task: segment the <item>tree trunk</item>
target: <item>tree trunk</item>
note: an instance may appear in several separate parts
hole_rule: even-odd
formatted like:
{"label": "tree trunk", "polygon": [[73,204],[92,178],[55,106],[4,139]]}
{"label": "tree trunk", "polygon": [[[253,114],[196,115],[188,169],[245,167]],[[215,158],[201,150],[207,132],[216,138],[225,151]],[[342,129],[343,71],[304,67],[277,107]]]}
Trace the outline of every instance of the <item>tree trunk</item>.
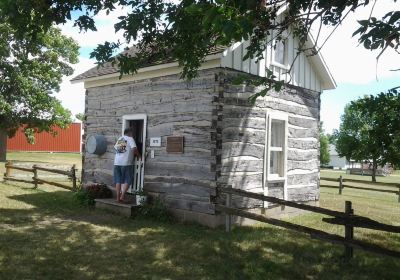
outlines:
{"label": "tree trunk", "polygon": [[376,182],[376,176],[377,164],[376,159],[373,159],[372,168],[372,182]]}
{"label": "tree trunk", "polygon": [[0,162],[5,162],[6,160],[7,142],[7,134],[4,130],[0,130]]}

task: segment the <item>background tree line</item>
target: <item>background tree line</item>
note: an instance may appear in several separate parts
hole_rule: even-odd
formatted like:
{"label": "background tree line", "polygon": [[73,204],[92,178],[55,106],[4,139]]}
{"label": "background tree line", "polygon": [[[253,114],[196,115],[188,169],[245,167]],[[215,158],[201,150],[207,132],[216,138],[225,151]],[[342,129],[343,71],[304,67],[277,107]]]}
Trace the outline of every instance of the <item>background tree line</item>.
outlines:
{"label": "background tree line", "polygon": [[400,86],[379,94],[366,96],[353,101],[345,107],[344,114],[341,118],[340,128],[334,132],[333,136],[339,156],[344,157],[349,161],[351,159],[360,162],[370,162],[372,169],[372,181],[376,182],[376,171],[378,166],[382,167],[387,164],[391,164],[395,167],[399,167],[400,163]]}
{"label": "background tree line", "polygon": [[[305,43],[313,25],[322,25],[337,26],[351,13],[364,6],[371,6],[371,15],[374,7],[374,1],[366,0],[270,0],[185,0],[179,1],[143,0],[38,0],[34,1],[18,0],[1,0],[0,6],[0,134],[13,135],[18,128],[23,127],[29,140],[33,141],[34,132],[46,130],[51,132],[54,125],[64,127],[71,122],[71,115],[53,95],[58,90],[63,75],[72,75],[72,65],[77,62],[78,46],[73,40],[62,35],[56,26],[72,20],[79,31],[98,30],[93,17],[102,11],[110,12],[121,6],[128,11],[127,15],[119,17],[114,26],[115,32],[122,31],[124,40],[116,42],[105,42],[97,47],[91,54],[101,64],[110,61],[117,64],[121,74],[134,73],[145,63],[167,59],[177,61],[182,68],[182,77],[190,79],[196,76],[197,71],[210,49],[217,47],[228,47],[235,42],[243,40],[249,41],[244,58],[262,58],[264,49],[271,35],[275,41],[283,40],[283,34],[291,33],[298,38],[301,44],[298,52],[305,52],[309,55],[317,54],[319,47],[306,48]],[[398,49],[400,42],[400,11],[389,11],[381,18],[370,17],[359,22],[359,27],[354,33],[365,48],[382,52],[389,48]],[[269,89],[279,89],[284,81],[278,81],[272,74],[257,83],[265,85],[265,89],[258,94],[265,95]],[[114,54],[124,48],[130,48],[134,44],[138,51],[135,55]],[[278,16],[283,8],[282,18],[278,21]],[[318,32],[316,42],[322,41]],[[0,146],[5,147],[4,137],[0,137],[3,141]],[[73,18],[74,13],[79,15]],[[398,0],[387,0],[393,2]]]}

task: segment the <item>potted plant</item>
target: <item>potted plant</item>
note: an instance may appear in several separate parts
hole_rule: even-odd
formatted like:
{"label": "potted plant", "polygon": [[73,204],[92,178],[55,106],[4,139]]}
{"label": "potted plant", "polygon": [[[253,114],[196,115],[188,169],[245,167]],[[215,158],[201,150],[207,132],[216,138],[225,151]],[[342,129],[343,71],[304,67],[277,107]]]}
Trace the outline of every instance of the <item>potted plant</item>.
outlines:
{"label": "potted plant", "polygon": [[138,205],[142,205],[146,203],[147,201],[147,193],[142,190],[138,190],[134,192],[136,199],[136,204]]}

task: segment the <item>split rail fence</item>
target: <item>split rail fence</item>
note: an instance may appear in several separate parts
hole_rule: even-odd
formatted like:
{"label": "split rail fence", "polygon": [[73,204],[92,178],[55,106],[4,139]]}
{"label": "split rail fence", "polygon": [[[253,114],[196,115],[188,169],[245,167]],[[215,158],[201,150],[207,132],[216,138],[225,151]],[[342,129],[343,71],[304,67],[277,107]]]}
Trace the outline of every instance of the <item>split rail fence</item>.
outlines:
{"label": "split rail fence", "polygon": [[[47,184],[66,189],[75,191],[77,188],[77,178],[76,174],[77,170],[75,165],[72,165],[69,171],[50,168],[40,166],[36,165],[32,165],[32,167],[25,167],[14,165],[12,161],[8,161],[5,165],[6,171],[3,178],[4,181],[12,181],[33,184],[35,189],[40,184]],[[42,171],[67,176],[70,181],[72,181],[72,187],[58,182],[54,182],[40,178],[39,177],[38,171]],[[33,173],[32,180],[28,180],[19,178],[12,176],[12,170],[16,170],[21,171]]]}
{"label": "split rail fence", "polygon": [[[396,183],[371,182],[366,181],[362,180],[350,179],[346,179],[341,176],[338,178],[333,178],[321,177],[320,180],[322,180],[332,182],[338,182],[338,192],[341,196],[344,188],[356,189],[361,190],[365,190],[386,193],[390,193],[394,194],[398,196],[398,201],[400,204],[400,184]],[[385,189],[369,188],[350,185],[349,184],[345,184],[346,182],[353,183],[359,183],[377,186],[379,186],[391,188],[396,188],[397,190],[391,189],[393,190]],[[321,185],[321,187],[336,188],[335,186]]]}
{"label": "split rail fence", "polygon": [[[232,224],[232,215],[250,219],[301,232],[308,234],[313,238],[324,240],[336,244],[341,244],[345,246],[345,258],[349,259],[353,257],[353,249],[355,248],[398,258],[400,258],[400,251],[396,251],[384,248],[374,244],[354,239],[354,227],[363,228],[395,233],[400,233],[400,226],[395,226],[381,223],[366,217],[355,215],[351,200],[345,202],[345,211],[342,212],[314,206],[302,204],[273,197],[228,187],[217,187],[217,193],[226,195],[225,205],[219,204],[215,204],[215,209],[226,214],[226,231],[230,232]],[[345,226],[345,237],[339,235],[333,234],[316,229],[273,218],[239,209],[232,207],[232,195],[256,199],[294,208],[313,212],[333,217],[333,218],[323,217],[322,221],[332,224],[341,225]]]}

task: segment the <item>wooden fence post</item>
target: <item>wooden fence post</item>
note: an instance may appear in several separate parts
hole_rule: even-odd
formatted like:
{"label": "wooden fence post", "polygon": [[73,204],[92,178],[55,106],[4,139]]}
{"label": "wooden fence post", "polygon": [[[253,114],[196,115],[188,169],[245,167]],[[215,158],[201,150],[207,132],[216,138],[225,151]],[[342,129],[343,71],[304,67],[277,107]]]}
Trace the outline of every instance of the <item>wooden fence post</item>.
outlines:
{"label": "wooden fence post", "polygon": [[72,183],[73,184],[72,189],[74,191],[76,191],[77,187],[76,169],[76,165],[74,164],[71,169]]}
{"label": "wooden fence post", "polygon": [[38,166],[34,165],[31,167],[33,168],[33,172],[34,176],[33,175],[34,186],[35,190],[38,186],[38,179],[37,181],[38,177],[37,171],[37,167]]}
{"label": "wooden fence post", "polygon": [[343,194],[342,193],[343,185],[343,180],[342,175],[340,175],[339,180],[339,195]]}
{"label": "wooden fence post", "polygon": [[[347,222],[345,225],[345,239],[348,241],[352,240],[354,236],[354,229],[353,225],[349,225]],[[354,214],[354,210],[352,208],[352,202],[350,201],[345,201],[345,212],[347,215],[349,217]],[[345,245],[345,258],[346,260],[350,260],[353,256],[353,247],[349,246],[350,245]]]}
{"label": "wooden fence post", "polygon": [[400,185],[397,187],[399,188],[398,195],[398,201],[400,204]]}
{"label": "wooden fence post", "polygon": [[[230,232],[231,230],[232,218],[231,214],[225,214],[225,224],[226,232]],[[226,207],[231,207],[232,203],[232,194],[226,194]],[[230,185],[226,186],[229,188],[232,188],[232,186]]]}
{"label": "wooden fence post", "polygon": [[13,165],[13,162],[11,161],[7,161],[5,165],[6,169],[6,173],[4,175],[5,178],[10,177],[11,173],[11,168],[9,167]]}

